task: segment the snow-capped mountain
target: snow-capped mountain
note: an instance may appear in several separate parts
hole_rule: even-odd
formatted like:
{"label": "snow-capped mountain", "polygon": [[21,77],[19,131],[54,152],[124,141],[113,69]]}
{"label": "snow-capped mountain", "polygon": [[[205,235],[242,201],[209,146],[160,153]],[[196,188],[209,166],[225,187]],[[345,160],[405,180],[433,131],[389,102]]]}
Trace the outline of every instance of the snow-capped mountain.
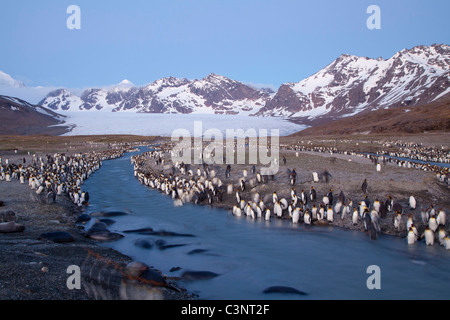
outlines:
{"label": "snow-capped mountain", "polygon": [[39,103],[43,106],[58,111],[98,110],[115,112],[122,111],[127,111],[145,113],[181,113],[222,114],[240,114],[245,115],[258,112],[272,96],[266,91],[258,90],[237,81],[215,74],[211,74],[200,80],[192,80],[170,77],[157,80],[143,87],[136,87],[127,80],[122,81],[119,85],[109,88],[85,90],[79,97],[66,89],[60,89],[52,92]]}
{"label": "snow-capped mountain", "polygon": [[305,121],[323,117],[330,119],[350,116],[364,110],[408,105],[411,106],[428,103],[450,94],[450,45],[434,45],[432,46],[418,46],[408,50],[402,50],[389,59],[372,59],[344,54],[326,67],[310,77],[297,83],[287,83],[282,85],[276,94],[257,114],[261,116],[278,116],[301,119]]}
{"label": "snow-capped mountain", "polygon": [[450,94],[450,45],[417,46],[409,50],[405,49],[386,60],[381,58],[375,59],[344,54],[315,74],[297,83],[288,83],[281,85],[276,94],[261,90],[213,73],[200,80],[192,80],[170,77],[157,80],[143,87],[137,87],[127,80],[113,87],[85,90],[81,95],[77,95],[66,89],[59,89],[48,94],[39,104],[56,111],[79,111],[96,110],[117,112],[122,111],[145,113],[210,114],[232,114],[281,117],[299,120],[309,124],[324,120],[330,120],[349,116],[367,110],[408,105],[413,106],[428,103]]}

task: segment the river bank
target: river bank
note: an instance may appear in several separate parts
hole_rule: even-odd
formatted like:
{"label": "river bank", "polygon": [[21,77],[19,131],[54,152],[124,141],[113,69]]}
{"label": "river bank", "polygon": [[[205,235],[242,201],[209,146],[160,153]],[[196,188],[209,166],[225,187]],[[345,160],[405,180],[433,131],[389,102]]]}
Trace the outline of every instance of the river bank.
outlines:
{"label": "river bank", "polygon": [[[5,234],[0,234],[0,268],[4,271],[0,279],[0,292],[2,299],[46,299],[76,300],[91,299],[165,299],[169,300],[186,299],[195,299],[195,296],[178,287],[179,291],[170,290],[164,287],[143,287],[132,279],[123,277],[127,265],[132,262],[131,258],[118,252],[99,245],[96,241],[84,237],[75,220],[82,212],[69,201],[67,197],[57,197],[57,204],[47,204],[45,196],[39,197],[27,186],[14,180],[10,182],[0,181],[0,199],[5,205],[0,211],[12,210],[16,213],[12,220],[25,226],[24,232]],[[257,192],[269,205],[273,191],[277,192],[278,196],[290,199],[289,169],[297,168],[297,180],[294,186],[297,192],[306,191],[312,186],[317,190],[318,200],[332,188],[336,199],[341,190],[357,204],[365,196],[361,191],[361,182],[367,178],[369,182],[369,196],[372,201],[379,197],[384,200],[388,193],[405,208],[400,231],[394,228],[391,214],[381,221],[382,233],[402,237],[406,235],[406,222],[408,215],[412,212],[420,232],[425,228],[420,217],[421,210],[428,208],[431,203],[448,211],[449,205],[448,188],[438,181],[433,173],[398,167],[388,163],[382,167],[382,172],[377,172],[370,160],[355,156],[307,153],[282,150],[280,157],[286,157],[286,164],[282,164],[278,173],[271,179],[261,184],[256,182],[256,175],[251,173],[249,165],[232,165],[229,178],[225,178],[225,166],[210,166],[225,187],[232,184],[233,194],[224,193],[222,202],[213,201],[210,205],[206,200],[200,204],[223,208],[231,214],[231,210],[236,201],[234,190],[240,187],[239,181],[243,176],[243,170],[247,170],[246,190],[241,192],[242,198],[249,202]],[[342,220],[338,214],[332,222],[313,223],[313,227],[332,226],[364,232],[363,221],[353,225],[350,216]],[[67,268],[72,265],[81,266],[82,284],[81,290],[70,290],[67,286],[68,273]],[[37,240],[43,232],[62,231],[69,232],[74,238],[74,242],[65,243]],[[162,155],[166,162],[159,165],[149,160],[145,168],[156,174],[163,173],[167,178],[172,172],[169,152]],[[320,172],[326,169],[333,175],[329,182],[313,182],[311,174],[314,171]],[[418,201],[418,208],[414,211],[408,209],[407,200],[411,193],[415,194]],[[291,223],[286,211],[281,219]],[[166,277],[167,281],[176,285],[177,280]],[[185,179],[190,179],[190,175],[184,175]],[[22,159],[19,154],[16,160]],[[195,172],[197,167],[191,166]],[[423,241],[416,245],[424,245]]]}
{"label": "river bank", "polygon": [[[293,187],[298,196],[304,191],[309,198],[309,189],[314,188],[317,194],[316,200],[306,203],[309,209],[322,203],[323,197],[331,191],[334,198],[333,207],[337,202],[341,191],[345,197],[344,204],[351,202],[351,212],[342,217],[341,211],[335,212],[333,221],[321,220],[312,223],[317,226],[334,226],[349,230],[356,230],[366,232],[363,219],[359,218],[356,224],[352,221],[353,208],[359,209],[359,204],[367,198],[371,206],[377,200],[384,203],[390,197],[403,208],[403,212],[399,229],[394,226],[394,213],[390,212],[379,220],[381,229],[379,234],[407,237],[407,220],[411,216],[421,237],[428,225],[423,222],[421,214],[425,211],[429,211],[432,205],[436,210],[445,210],[447,217],[450,207],[450,192],[447,185],[438,180],[434,172],[405,168],[389,162],[383,163],[379,172],[372,160],[360,155],[323,153],[280,149],[280,162],[279,172],[262,183],[257,181],[257,173],[261,171],[261,166],[256,166],[253,174],[250,165],[232,164],[229,176],[226,176],[226,165],[208,165],[208,172],[215,174],[206,177],[203,165],[190,165],[191,175],[173,167],[170,144],[156,146],[161,151],[159,164],[154,158],[146,157],[145,162],[138,170],[144,175],[170,179],[186,180],[219,181],[223,191],[221,201],[204,199],[197,204],[222,208],[232,212],[233,206],[238,205],[235,194],[238,189],[241,199],[250,204],[257,195],[271,211],[271,219],[293,220],[285,209],[281,218],[275,216],[273,209],[272,195],[275,191],[279,199],[285,198],[289,204]],[[312,172],[322,173],[326,171],[330,173],[329,181],[313,181]],[[417,208],[413,210],[409,208],[409,198],[413,194],[417,202]],[[294,168],[297,174],[295,184],[290,183],[290,174]],[[361,188],[364,180],[368,180],[368,192],[364,193]],[[240,180],[245,180],[245,190],[241,189]],[[449,227],[447,223],[444,230],[449,233]],[[196,171],[200,169],[200,176]],[[181,203],[176,197],[177,203]]]}
{"label": "river bank", "polygon": [[[0,181],[0,199],[2,203],[0,210],[1,222],[13,221],[26,228],[21,232],[0,233],[0,300],[59,300],[130,299],[187,300],[196,298],[166,277],[165,281],[177,290],[165,287],[152,285],[136,276],[130,274],[128,266],[133,262],[131,258],[114,250],[102,246],[96,241],[85,237],[76,222],[77,217],[83,212],[83,208],[75,206],[66,195],[58,196],[55,203],[48,203],[46,195],[39,195],[26,184],[22,184],[14,178],[11,182]],[[42,234],[58,231],[67,232],[72,236],[73,241],[57,243],[49,240],[38,240]],[[81,288],[69,289],[67,282],[72,273],[67,269],[71,266],[80,266]]]}

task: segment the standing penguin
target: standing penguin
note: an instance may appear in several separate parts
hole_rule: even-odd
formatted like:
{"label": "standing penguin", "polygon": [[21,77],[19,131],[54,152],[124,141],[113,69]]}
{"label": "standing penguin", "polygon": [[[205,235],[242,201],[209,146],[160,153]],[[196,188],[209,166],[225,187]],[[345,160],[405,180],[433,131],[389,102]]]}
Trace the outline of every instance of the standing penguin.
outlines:
{"label": "standing penguin", "polygon": [[373,210],[371,212],[371,220],[376,231],[376,232],[381,233],[381,227],[379,219],[379,215],[377,211]]}
{"label": "standing penguin", "polygon": [[289,180],[291,185],[294,186],[296,182],[296,177],[295,168],[289,175]]}
{"label": "standing penguin", "polygon": [[333,189],[329,189],[331,190],[327,193],[327,196],[329,200],[329,205],[333,205],[334,198],[333,195]]}
{"label": "standing penguin", "polygon": [[244,199],[241,199],[240,204],[239,204],[241,209],[244,210],[244,209],[246,205],[246,203]]}
{"label": "standing penguin", "polygon": [[241,208],[236,206],[236,208],[234,214],[239,217],[243,216],[242,215],[242,211]]}
{"label": "standing penguin", "polygon": [[299,220],[300,216],[300,208],[296,207],[293,212],[292,217],[292,222],[295,224],[297,224]]}
{"label": "standing penguin", "polygon": [[428,223],[428,227],[431,231],[435,232],[437,230],[438,226],[438,224],[436,218],[433,216],[432,215],[429,219]]}
{"label": "standing penguin", "polygon": [[368,183],[366,178],[362,184],[361,188],[364,194],[367,194],[368,188]]}
{"label": "standing penguin", "polygon": [[425,226],[426,225],[428,224],[429,216],[428,211],[424,210],[421,211],[421,216],[422,222]]}
{"label": "standing penguin", "polygon": [[388,213],[392,212],[393,208],[393,200],[391,196],[388,196],[388,198],[385,203],[386,209]]}
{"label": "standing penguin", "polygon": [[316,191],[313,186],[312,186],[310,190],[310,198],[311,202],[315,201],[315,200],[317,196]]}
{"label": "standing penguin", "polygon": [[440,225],[445,226],[446,222],[446,214],[444,210],[442,209],[441,208],[438,212],[438,214],[436,218],[436,220],[439,226]]}
{"label": "standing penguin", "polygon": [[263,182],[262,181],[262,178],[260,172],[257,172],[256,176],[258,184],[259,183]]}
{"label": "standing penguin", "polygon": [[257,218],[262,218],[262,211],[260,207],[258,206],[257,205],[255,209]]}
{"label": "standing penguin", "polygon": [[333,209],[330,204],[327,210],[326,215],[328,223],[329,222],[333,222],[334,220],[334,213]]}
{"label": "standing penguin", "polygon": [[281,218],[282,216],[282,208],[279,202],[277,201],[274,205],[274,212],[278,218]]}
{"label": "standing penguin", "polygon": [[306,225],[310,225],[311,223],[311,216],[309,212],[309,210],[306,210],[304,217],[304,222]]}
{"label": "standing penguin", "polygon": [[297,206],[298,200],[298,198],[296,194],[295,194],[291,196],[292,200],[292,204],[294,207]]}
{"label": "standing penguin", "polygon": [[412,228],[409,228],[409,229],[407,237],[407,241],[409,245],[414,244],[416,241],[416,236]]}
{"label": "standing penguin", "polygon": [[341,203],[345,203],[345,198],[346,200],[344,192],[341,190],[341,192],[339,194],[338,199]]}
{"label": "standing penguin", "polygon": [[320,203],[319,208],[317,214],[317,220],[321,221],[322,220],[324,219],[325,213],[325,209],[323,205],[321,204]]}
{"label": "standing penguin", "polygon": [[408,230],[412,227],[414,223],[412,215],[409,215],[406,226],[406,230]]}
{"label": "standing penguin", "polygon": [[446,234],[445,229],[441,228],[439,228],[438,235],[438,237],[440,245],[445,246],[444,240],[447,235]]}
{"label": "standing penguin", "polygon": [[324,195],[322,199],[323,204],[326,206],[328,206],[330,203],[330,201],[327,195]]}
{"label": "standing penguin", "polygon": [[238,189],[236,189],[236,199],[238,204],[242,203],[241,202],[241,197]]}
{"label": "standing penguin", "polygon": [[314,172],[312,173],[313,177],[313,181],[315,182],[319,182],[319,177],[317,172]]}
{"label": "standing penguin", "polygon": [[416,200],[414,196],[415,195],[411,195],[409,199],[409,206],[411,210],[415,210],[416,208]]}
{"label": "standing penguin", "polygon": [[269,221],[270,219],[271,213],[269,208],[267,208],[265,214],[265,221]]}
{"label": "standing penguin", "polygon": [[259,203],[260,199],[260,195],[257,191],[254,195],[253,200],[255,203]]}
{"label": "standing penguin", "polygon": [[396,230],[400,231],[401,224],[401,220],[402,218],[401,213],[397,213],[397,214],[394,218],[394,226]]}
{"label": "standing penguin", "polygon": [[301,195],[301,200],[304,205],[306,205],[308,201],[308,198],[305,192],[303,191],[305,190],[302,190]]}
{"label": "standing penguin", "polygon": [[240,186],[242,191],[245,191],[246,186],[245,183],[244,179],[241,179],[240,182]]}
{"label": "standing penguin", "polygon": [[311,210],[311,218],[315,220],[317,219],[317,214],[318,210],[316,206],[317,205],[313,205],[313,206]]}
{"label": "standing penguin", "polygon": [[382,201],[380,204],[379,210],[380,216],[382,219],[386,218],[387,214],[387,209],[384,203]]}
{"label": "standing penguin", "polygon": [[274,204],[278,201],[278,197],[276,192],[274,190],[272,197],[273,202]]}
{"label": "standing penguin", "polygon": [[228,163],[225,173],[225,177],[227,178],[230,178],[231,167]]}
{"label": "standing penguin", "polygon": [[342,209],[341,216],[341,220],[344,220],[346,218],[347,214],[351,213],[350,212],[350,210],[351,206],[349,205],[344,205],[344,207]]}
{"label": "standing penguin", "polygon": [[352,221],[354,226],[356,226],[358,223],[359,212],[358,212],[357,208],[353,208]]}
{"label": "standing penguin", "polygon": [[431,245],[431,247],[434,243],[434,237],[435,239],[434,231],[427,227],[425,230],[424,234],[425,240],[426,245]]}
{"label": "standing penguin", "polygon": [[450,250],[450,238],[447,236],[446,236],[443,241],[443,246],[444,246],[446,250]]}
{"label": "standing penguin", "polygon": [[263,200],[260,200],[258,205],[263,212],[265,209],[265,204]]}
{"label": "standing penguin", "polygon": [[380,210],[380,207],[381,205],[379,200],[377,198],[374,202],[373,207],[373,209],[377,211],[379,214]]}
{"label": "standing penguin", "polygon": [[381,164],[379,163],[377,163],[376,167],[376,171],[379,172],[381,171]]}

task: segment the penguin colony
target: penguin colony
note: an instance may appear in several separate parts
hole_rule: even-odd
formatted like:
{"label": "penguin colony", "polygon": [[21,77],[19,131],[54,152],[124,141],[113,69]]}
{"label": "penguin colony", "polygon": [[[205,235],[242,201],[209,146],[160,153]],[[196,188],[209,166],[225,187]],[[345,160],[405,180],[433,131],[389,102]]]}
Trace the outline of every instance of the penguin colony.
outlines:
{"label": "penguin colony", "polygon": [[[233,215],[268,221],[272,219],[279,219],[290,220],[292,224],[319,225],[332,225],[338,220],[351,222],[355,227],[361,227],[372,239],[376,239],[382,233],[383,225],[392,224],[398,234],[402,234],[410,245],[422,240],[428,245],[432,245],[436,242],[450,250],[450,240],[446,233],[446,212],[441,208],[435,208],[431,206],[422,210],[422,221],[414,221],[412,214],[405,222],[406,215],[419,207],[413,194],[407,201],[410,208],[406,208],[401,204],[406,199],[399,199],[395,201],[390,195],[385,199],[369,199],[369,184],[366,180],[362,182],[361,189],[363,196],[358,202],[346,197],[343,191],[337,193],[331,188],[324,194],[319,195],[313,185],[307,190],[297,191],[291,182],[291,176],[285,188],[290,188],[290,197],[280,197],[275,190],[272,194],[261,194],[249,191],[256,185],[263,184],[268,180],[261,179],[259,174],[253,166],[250,170],[244,169],[241,178],[234,183],[225,185],[220,178],[228,179],[232,168],[229,164],[223,173],[212,170],[205,163],[195,166],[182,163],[170,164],[164,160],[165,151],[151,151],[132,157],[131,161],[134,166],[134,175],[143,184],[171,196],[177,204],[192,202],[196,204],[211,203],[218,203],[231,198],[233,203],[231,211]],[[155,170],[149,168],[146,162],[153,162]],[[170,174],[161,173],[164,167],[169,168]],[[313,173],[313,182],[316,178],[317,173]],[[249,179],[251,175],[257,179]]]}
{"label": "penguin colony", "polygon": [[89,199],[89,193],[81,188],[85,180],[89,178],[92,173],[99,169],[102,165],[102,161],[113,159],[123,156],[125,149],[120,150],[111,150],[100,152],[92,152],[84,154],[76,154],[72,156],[68,156],[56,153],[52,155],[47,155],[45,158],[33,156],[33,162],[27,166],[12,164],[6,158],[4,163],[0,157],[0,181],[4,181],[9,182],[15,179],[19,180],[21,184],[28,184],[33,191],[34,189],[37,195],[45,195],[48,202],[56,202],[58,196],[67,195],[74,204],[81,206],[88,203]]}
{"label": "penguin colony", "polygon": [[[450,151],[441,146],[441,148],[425,147],[421,144],[401,142],[403,141],[390,142],[372,141],[378,143],[384,148],[389,148],[396,147],[400,151],[389,151],[387,150],[377,151],[375,155],[354,151],[340,150],[334,147],[312,146],[310,141],[305,145],[303,141],[295,145],[286,145],[280,144],[280,150],[293,150],[297,152],[306,151],[335,154],[343,154],[364,157],[370,159],[377,167],[377,171],[381,171],[381,162],[384,166],[387,163],[397,164],[400,167],[409,168],[426,171],[431,171],[436,173],[436,177],[442,182],[450,186],[450,168],[433,164],[426,162],[432,162],[446,164],[450,164]],[[325,139],[323,142],[332,142]],[[342,142],[351,142],[343,140]],[[416,161],[423,161],[422,163]]]}

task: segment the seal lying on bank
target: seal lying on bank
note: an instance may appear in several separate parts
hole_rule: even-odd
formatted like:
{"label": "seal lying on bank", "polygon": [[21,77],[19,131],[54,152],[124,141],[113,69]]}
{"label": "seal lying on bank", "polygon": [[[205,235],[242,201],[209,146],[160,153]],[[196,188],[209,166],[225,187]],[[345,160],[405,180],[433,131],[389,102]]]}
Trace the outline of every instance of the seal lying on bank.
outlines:
{"label": "seal lying on bank", "polygon": [[106,224],[102,222],[97,222],[92,225],[92,226],[86,233],[86,237],[96,240],[101,241],[108,241],[117,240],[124,237],[123,235],[109,231]]}
{"label": "seal lying on bank", "polygon": [[180,292],[180,289],[174,286],[167,282],[165,278],[161,274],[161,273],[154,269],[141,262],[137,261],[133,261],[126,266],[124,274],[128,279],[133,280],[137,280],[140,282],[148,284],[154,287],[164,287]]}
{"label": "seal lying on bank", "polygon": [[128,215],[128,213],[120,211],[97,211],[99,212],[94,212],[89,215],[92,217],[115,217]]}
{"label": "seal lying on bank", "polygon": [[25,230],[25,226],[24,226],[13,221],[9,221],[9,222],[0,223],[0,233],[9,233],[22,232]]}
{"label": "seal lying on bank", "polygon": [[269,287],[264,290],[263,293],[286,293],[293,294],[306,295],[308,294],[304,292],[291,287],[281,286],[271,286],[273,287]]}
{"label": "seal lying on bank", "polygon": [[207,271],[185,271],[181,276],[182,279],[186,281],[205,280],[211,279],[216,277],[220,275],[218,274],[213,272]]}
{"label": "seal lying on bank", "polygon": [[38,238],[38,240],[47,240],[52,241],[56,243],[60,243],[73,242],[74,240],[73,236],[70,233],[62,231],[58,231],[54,232],[49,232],[41,234]]}

